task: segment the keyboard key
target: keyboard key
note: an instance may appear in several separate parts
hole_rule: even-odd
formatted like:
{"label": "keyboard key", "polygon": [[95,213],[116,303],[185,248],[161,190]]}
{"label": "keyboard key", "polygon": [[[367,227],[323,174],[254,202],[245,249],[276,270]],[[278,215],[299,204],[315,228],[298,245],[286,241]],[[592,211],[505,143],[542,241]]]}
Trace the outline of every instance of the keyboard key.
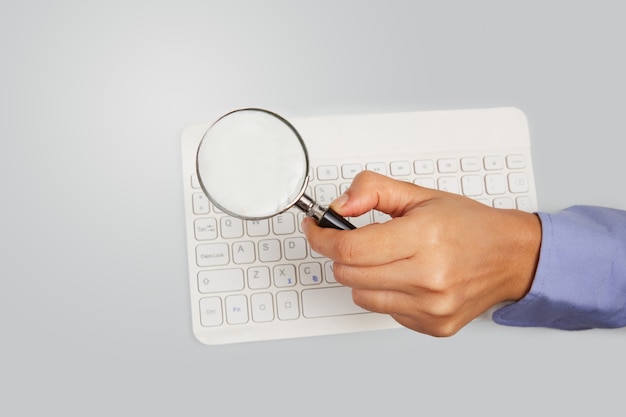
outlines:
{"label": "keyboard key", "polygon": [[192,203],[193,209],[194,214],[205,214],[209,213],[210,204],[208,198],[202,193],[193,193],[192,199]]}
{"label": "keyboard key", "polygon": [[275,234],[280,235],[291,234],[295,232],[295,216],[290,212],[286,212],[273,217],[272,218],[272,224],[273,230]]}
{"label": "keyboard key", "polygon": [[531,202],[530,198],[527,196],[521,196],[516,198],[516,203],[517,209],[525,211],[530,212],[532,211]]}
{"label": "keyboard key", "polygon": [[338,197],[336,185],[332,184],[322,184],[315,187],[315,197],[317,202],[322,205],[328,206],[332,201]]}
{"label": "keyboard key", "polygon": [[269,221],[266,219],[262,220],[252,220],[246,221],[247,230],[248,236],[254,237],[265,236],[269,234]]}
{"label": "keyboard key", "polygon": [[526,167],[525,159],[523,155],[519,155],[515,154],[517,155],[507,155],[506,160],[507,167],[510,169],[522,169]]}
{"label": "keyboard key", "polygon": [[299,260],[304,259],[307,255],[307,248],[306,239],[302,237],[298,237],[294,238],[290,238],[285,240],[284,245],[284,252],[286,260]]}
{"label": "keyboard key", "polygon": [[362,165],[360,164],[346,164],[341,166],[342,177],[345,179],[351,179],[355,177],[362,169]]}
{"label": "keyboard key", "polygon": [[254,290],[261,289],[265,289],[270,287],[270,272],[268,267],[264,266],[258,267],[252,267],[248,269],[247,274],[248,280],[248,284],[249,288]]}
{"label": "keyboard key", "polygon": [[453,173],[458,171],[458,163],[456,159],[452,158],[442,158],[444,159],[439,159],[437,162],[437,168],[440,173]]}
{"label": "keyboard key", "polygon": [[273,304],[273,299],[271,293],[258,293],[252,295],[250,299],[251,304],[252,320],[256,322],[269,322],[274,319]]}
{"label": "keyboard key", "polygon": [[497,155],[490,155],[492,156],[488,156],[484,157],[484,168],[487,170],[499,170],[503,169],[504,165],[504,163],[502,157]]}
{"label": "keyboard key", "polygon": [[324,166],[320,166],[317,170],[318,180],[323,181],[331,180],[335,180],[338,179],[338,169],[336,166],[332,165],[325,165]]}
{"label": "keyboard key", "polygon": [[238,264],[246,264],[251,263],[255,261],[255,247],[254,242],[250,241],[245,241],[241,242],[237,242],[232,245],[232,251],[233,261]]}
{"label": "keyboard key", "polygon": [[509,190],[513,193],[524,193],[528,192],[529,187],[528,182],[526,174],[522,172],[517,172],[515,173],[510,173],[508,176]]}
{"label": "keyboard key", "polygon": [[321,265],[315,262],[310,262],[308,263],[304,263],[299,265],[300,279],[300,283],[303,285],[317,285],[322,282],[322,278]]}
{"label": "keyboard key", "polygon": [[273,268],[274,284],[277,287],[288,287],[296,285],[296,271],[294,265],[290,264],[285,264],[283,265],[278,265]]}
{"label": "keyboard key", "polygon": [[462,182],[461,180],[462,186],[463,194],[470,197],[477,196],[481,195],[483,191],[482,186],[482,178],[477,175],[467,175],[462,177]]}
{"label": "keyboard key", "polygon": [[274,262],[280,260],[281,256],[280,241],[277,239],[268,239],[259,241],[258,245],[259,255],[259,259],[264,262]]}
{"label": "keyboard key", "polygon": [[465,172],[473,172],[480,171],[481,167],[481,163],[480,158],[476,157],[466,157],[461,159],[461,170]]}
{"label": "keyboard key", "polygon": [[301,313],[299,311],[298,294],[296,291],[283,291],[276,294],[277,313],[279,320],[290,320],[297,319]]}
{"label": "keyboard key", "polygon": [[440,177],[437,181],[437,185],[439,190],[457,194],[461,193],[460,192],[459,183],[457,177],[448,176],[450,177]]}
{"label": "keyboard key", "polygon": [[248,322],[248,308],[247,299],[245,295],[234,295],[226,297],[225,302],[226,319],[229,324],[242,324]]}
{"label": "keyboard key", "polygon": [[201,325],[205,327],[218,326],[223,323],[222,306],[222,300],[218,297],[208,297],[200,299],[199,305]]}
{"label": "keyboard key", "polygon": [[407,161],[395,161],[390,163],[390,171],[392,176],[406,176],[411,174],[411,164]]}
{"label": "keyboard key", "polygon": [[414,163],[414,170],[417,175],[425,175],[434,173],[434,162],[431,160],[427,160],[423,159],[425,160],[416,160]]}
{"label": "keyboard key", "polygon": [[370,171],[375,172],[382,175],[387,175],[387,165],[383,162],[373,162],[375,163],[370,163],[366,164],[366,169]]}
{"label": "keyboard key", "polygon": [[504,194],[506,191],[506,177],[502,174],[489,174],[485,176],[485,182],[486,192],[491,195]]}
{"label": "keyboard key", "polygon": [[238,238],[243,236],[243,221],[240,219],[228,216],[229,217],[222,217],[220,220],[221,236],[226,239],[233,238]]}
{"label": "keyboard key", "polygon": [[213,240],[217,238],[217,221],[213,218],[201,218],[194,221],[194,232],[196,240]]}
{"label": "keyboard key", "polygon": [[302,291],[302,307],[304,317],[311,318],[344,315],[362,313],[368,312],[353,303],[351,291],[350,287],[337,286],[339,287],[333,287],[314,289],[306,289]]}
{"label": "keyboard key", "polygon": [[244,287],[244,280],[243,271],[240,269],[223,269],[219,270],[203,270],[198,273],[198,288],[201,293],[212,293],[234,291],[242,290]]}
{"label": "keyboard key", "polygon": [[203,244],[196,246],[196,261],[199,267],[219,266],[228,264],[230,262],[229,253],[229,246],[225,243],[214,243],[212,244]]}
{"label": "keyboard key", "polygon": [[495,198],[493,202],[493,207],[503,209],[514,209],[515,207],[515,202],[512,198],[506,197],[498,197],[500,198]]}

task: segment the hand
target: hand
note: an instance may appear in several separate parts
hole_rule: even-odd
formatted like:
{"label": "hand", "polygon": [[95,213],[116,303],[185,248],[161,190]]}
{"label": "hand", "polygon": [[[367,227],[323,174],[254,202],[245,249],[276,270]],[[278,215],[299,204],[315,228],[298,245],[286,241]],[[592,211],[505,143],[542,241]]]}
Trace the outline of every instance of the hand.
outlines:
{"label": "hand", "polygon": [[303,230],[313,250],[334,260],[334,276],[339,283],[351,287],[354,302],[367,310],[389,314],[402,325],[416,331],[436,336],[451,336],[476,317],[500,302],[519,300],[529,291],[537,265],[541,240],[541,225],[537,215],[516,210],[496,209],[462,196],[425,188],[399,181],[365,170],[357,176],[348,190],[330,206],[342,216],[358,216],[374,208],[392,216],[388,222],[369,225],[349,231],[321,228],[310,218],[303,219]]}

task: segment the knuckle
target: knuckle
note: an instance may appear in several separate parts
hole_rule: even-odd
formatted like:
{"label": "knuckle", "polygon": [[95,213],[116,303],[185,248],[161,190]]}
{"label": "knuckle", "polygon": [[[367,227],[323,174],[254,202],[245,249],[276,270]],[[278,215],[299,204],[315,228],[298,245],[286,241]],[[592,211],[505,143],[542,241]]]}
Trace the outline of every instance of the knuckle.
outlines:
{"label": "knuckle", "polygon": [[438,270],[431,274],[425,284],[426,288],[431,291],[437,294],[447,294],[453,288],[456,283],[454,276],[448,269],[445,265],[446,265],[445,260],[437,261],[438,266]]}
{"label": "knuckle", "polygon": [[380,300],[376,299],[377,298],[371,296],[371,292],[366,290],[352,289],[352,298],[354,303],[358,306],[366,310],[374,312],[384,312],[381,306]]}
{"label": "knuckle", "polygon": [[451,321],[447,321],[437,326],[437,327],[431,331],[431,335],[437,337],[443,338],[444,337],[449,337],[454,335],[460,330],[460,326],[458,326],[455,322]]}
{"label": "knuckle", "polygon": [[377,291],[353,289],[352,292],[352,299],[355,304],[369,311],[387,314],[392,313],[399,310],[398,301],[393,292],[385,291]]}
{"label": "knuckle", "polygon": [[440,338],[449,337],[454,335],[463,327],[452,319],[434,319],[436,320],[428,319],[424,320],[409,316],[402,316],[392,315],[393,318],[400,324],[417,332]]}
{"label": "knuckle", "polygon": [[447,292],[439,294],[435,297],[433,302],[429,305],[429,314],[435,317],[442,318],[452,319],[459,311],[461,306],[461,302],[458,296],[455,293]]}
{"label": "knuckle", "polygon": [[441,276],[431,276],[429,280],[424,284],[425,288],[431,292],[432,292],[439,296],[440,294],[444,293],[448,290],[449,284],[446,278]]}
{"label": "knuckle", "polygon": [[375,180],[377,174],[369,170],[363,170],[356,175],[352,183],[356,182],[358,183],[362,182],[366,183]]}

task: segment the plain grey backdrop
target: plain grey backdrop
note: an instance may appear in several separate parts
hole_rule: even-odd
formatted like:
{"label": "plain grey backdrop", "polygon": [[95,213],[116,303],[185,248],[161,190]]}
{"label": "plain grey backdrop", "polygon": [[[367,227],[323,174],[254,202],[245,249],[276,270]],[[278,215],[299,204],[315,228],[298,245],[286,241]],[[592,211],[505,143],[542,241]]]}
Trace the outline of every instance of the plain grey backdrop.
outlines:
{"label": "plain grey backdrop", "polygon": [[624,148],[626,100],[624,7],[620,1],[186,1],[30,1],[4,0],[0,5],[0,252],[0,415],[141,415],[162,416],[318,415],[383,416],[406,415],[623,415],[625,330],[560,331],[501,327],[493,323],[473,323],[452,338],[436,339],[403,329],[368,333],[213,347],[198,343],[191,333],[182,190],[180,134],[188,124],[211,121],[228,110],[244,106],[262,106],[291,117],[322,114],[518,106],[529,118],[540,210],[554,211],[576,203],[603,205],[626,209]]}

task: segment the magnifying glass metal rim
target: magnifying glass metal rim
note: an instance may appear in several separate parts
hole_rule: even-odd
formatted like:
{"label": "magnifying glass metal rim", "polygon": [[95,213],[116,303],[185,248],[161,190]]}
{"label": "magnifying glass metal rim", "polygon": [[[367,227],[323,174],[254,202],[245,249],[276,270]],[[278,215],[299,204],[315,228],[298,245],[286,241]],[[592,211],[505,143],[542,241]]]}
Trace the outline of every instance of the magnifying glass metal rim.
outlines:
{"label": "magnifying glass metal rim", "polygon": [[[309,172],[310,166],[308,150],[302,137],[295,127],[287,120],[281,116],[271,111],[260,108],[250,107],[237,109],[229,112],[219,118],[205,131],[196,151],[196,174],[201,188],[207,197],[218,209],[231,216],[244,220],[262,220],[270,218],[285,212],[294,206],[299,208],[308,216],[314,218],[321,227],[329,227],[344,230],[350,230],[356,227],[329,207],[322,206],[306,195],[306,191],[310,178]],[[235,113],[244,111],[256,111],[267,114],[277,119],[283,123],[293,132],[299,143],[304,155],[305,167],[301,188],[294,198],[280,210],[274,213],[264,216],[252,216],[242,215],[231,211],[215,201],[206,187],[200,174],[199,163],[199,156],[201,147],[212,128],[219,122],[226,117]]]}
{"label": "magnifying glass metal rim", "polygon": [[[306,189],[310,180],[309,169],[310,169],[309,154],[305,143],[297,129],[287,120],[283,117],[276,113],[265,109],[253,107],[247,107],[233,110],[223,115],[213,122],[205,132],[197,147],[196,156],[196,175],[201,188],[209,200],[221,211],[231,216],[245,220],[262,220],[270,218],[287,211],[298,203],[306,193]],[[294,198],[281,210],[266,216],[253,216],[243,215],[239,213],[235,213],[220,204],[213,198],[203,182],[202,177],[200,173],[198,160],[199,156],[199,151],[207,135],[215,125],[225,118],[235,113],[243,112],[244,111],[256,111],[270,115],[281,121],[293,132],[301,147],[304,155],[305,167],[301,188]]]}

